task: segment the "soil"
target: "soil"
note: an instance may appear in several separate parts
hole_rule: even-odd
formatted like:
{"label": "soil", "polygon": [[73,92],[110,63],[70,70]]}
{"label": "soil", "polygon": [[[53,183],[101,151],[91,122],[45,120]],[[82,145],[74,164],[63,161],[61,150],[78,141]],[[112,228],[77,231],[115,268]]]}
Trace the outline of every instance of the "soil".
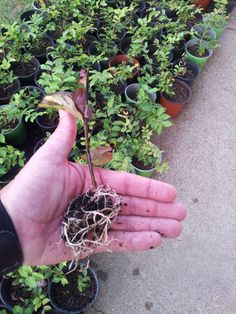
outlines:
{"label": "soil", "polygon": [[187,88],[188,87],[183,86],[180,82],[176,82],[176,80],[173,85],[174,96],[173,94],[173,96],[165,95],[164,95],[169,101],[181,103],[185,102],[189,97],[189,92]]}
{"label": "soil", "polygon": [[38,121],[44,126],[52,127],[58,125],[59,121],[59,117],[57,112],[54,113],[52,117],[47,115],[45,115],[38,117]]}
{"label": "soil", "polygon": [[29,52],[30,52],[35,56],[39,56],[45,54],[46,54],[47,48],[51,46],[52,45],[51,41],[47,38],[45,38],[40,42],[40,46],[32,49],[30,48],[29,47]]}
{"label": "soil", "polygon": [[24,300],[29,299],[31,298],[31,294],[32,295],[30,291],[27,291],[27,290],[20,286],[15,286],[11,285],[10,290],[10,297],[12,301],[13,302],[11,302],[13,306],[16,305],[22,305],[24,304]]}
{"label": "soil", "polygon": [[124,89],[124,84],[121,83],[117,85],[113,84],[110,86],[110,89],[115,93],[118,95],[123,95],[124,93],[125,87]]}
{"label": "soil", "polygon": [[12,96],[17,89],[18,89],[18,84],[16,80],[14,83],[13,81],[13,84],[9,86],[5,85],[0,85],[0,98],[6,98]]}
{"label": "soil", "polygon": [[93,299],[96,294],[96,283],[94,278],[92,274],[88,268],[88,271],[91,279],[86,290],[82,293],[78,290],[77,285],[78,275],[80,275],[80,272],[76,270],[77,271],[72,272],[66,276],[69,283],[68,285],[63,286],[59,284],[52,284],[51,291],[51,297],[55,304],[57,304],[60,308],[71,311],[82,311],[91,303]]}
{"label": "soil", "polygon": [[27,63],[23,63],[23,62],[16,65],[14,69],[14,73],[15,75],[20,77],[23,76],[28,76],[34,73],[38,68],[38,67],[35,62],[31,60],[31,61]]}
{"label": "soil", "polygon": [[199,57],[207,57],[211,54],[210,53],[207,49],[204,51],[206,52],[201,55],[200,56],[199,51],[198,52],[199,47],[198,45],[194,45],[192,46],[191,46],[187,48],[188,52],[194,56]]}
{"label": "soil", "polygon": [[150,170],[154,168],[154,165],[148,165],[146,166],[141,162],[135,158],[133,158],[132,163],[135,167],[141,170]]}
{"label": "soil", "polygon": [[178,77],[191,80],[195,78],[196,75],[195,74],[194,70],[188,67],[187,68],[186,72],[182,75],[178,75]]}
{"label": "soil", "polygon": [[[84,219],[84,212],[97,211],[99,212],[105,208],[111,208],[103,212],[103,214],[108,216],[113,208],[113,204],[111,199],[105,199],[103,194],[97,201],[91,200],[95,192],[87,192],[89,193],[83,194],[70,203],[69,208],[65,215],[63,222],[67,223],[70,218]],[[96,225],[93,231],[98,237],[102,234],[104,226],[102,225]],[[71,233],[71,237],[75,240],[72,242],[77,242],[81,240],[81,235],[74,236],[74,231],[70,229]],[[93,237],[92,232],[91,234],[83,233],[83,239],[86,238],[92,239]],[[76,228],[80,227],[82,229],[87,223],[84,221],[80,221],[81,226],[75,226]],[[101,216],[97,215],[96,218],[96,224],[103,218]],[[94,225],[94,222],[92,218],[88,220],[88,224]],[[62,239],[66,241],[65,237]]]}

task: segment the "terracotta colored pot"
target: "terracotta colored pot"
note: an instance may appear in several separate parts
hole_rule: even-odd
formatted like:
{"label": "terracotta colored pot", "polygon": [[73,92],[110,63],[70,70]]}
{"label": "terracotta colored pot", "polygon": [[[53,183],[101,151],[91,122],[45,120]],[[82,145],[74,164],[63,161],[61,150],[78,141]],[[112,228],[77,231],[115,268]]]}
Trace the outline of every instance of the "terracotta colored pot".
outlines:
{"label": "terracotta colored pot", "polygon": [[190,99],[192,95],[191,88],[184,82],[180,80],[176,79],[175,82],[179,84],[183,87],[185,87],[186,90],[188,94],[186,98],[183,102],[174,101],[167,99],[169,98],[161,93],[160,98],[160,102],[163,107],[166,108],[166,113],[172,117],[174,117],[178,115],[183,108],[185,103],[187,103]]}
{"label": "terracotta colored pot", "polygon": [[209,5],[211,1],[212,0],[196,0],[195,3],[196,6],[199,7],[206,9]]}
{"label": "terracotta colored pot", "polygon": [[[132,64],[132,65],[136,65],[136,69],[133,72],[132,77],[133,79],[136,78],[139,73],[140,69],[140,64],[138,60],[134,58],[132,58],[126,55],[119,55],[112,57],[109,61],[109,68],[114,67],[120,64],[122,64],[122,62],[128,62]],[[110,71],[114,74],[115,72],[114,70]]]}

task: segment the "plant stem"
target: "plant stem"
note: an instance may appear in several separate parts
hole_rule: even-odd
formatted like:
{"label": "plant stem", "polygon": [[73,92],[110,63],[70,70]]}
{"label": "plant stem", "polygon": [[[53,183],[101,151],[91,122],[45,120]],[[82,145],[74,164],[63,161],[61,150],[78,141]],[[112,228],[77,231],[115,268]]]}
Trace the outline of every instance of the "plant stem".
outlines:
{"label": "plant stem", "polygon": [[84,120],[84,132],[85,136],[86,152],[87,158],[89,169],[91,180],[92,186],[95,191],[97,187],[96,179],[95,178],[93,166],[91,157],[90,150],[88,130],[88,121],[86,117]]}

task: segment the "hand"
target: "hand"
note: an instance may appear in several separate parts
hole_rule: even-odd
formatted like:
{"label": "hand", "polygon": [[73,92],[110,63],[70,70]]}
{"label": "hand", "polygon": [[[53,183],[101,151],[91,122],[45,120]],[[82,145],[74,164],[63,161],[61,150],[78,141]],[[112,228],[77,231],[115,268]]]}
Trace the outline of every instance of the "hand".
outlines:
{"label": "hand", "polygon": [[[67,161],[67,157],[75,140],[76,134],[76,123],[74,118],[66,112],[60,112],[60,122],[55,132],[30,160],[13,181],[0,191],[0,196],[3,203],[13,221],[22,246],[24,257],[24,263],[32,265],[53,264],[72,259],[71,249],[67,248],[62,240],[59,245],[61,223],[65,209],[69,201],[88,190],[91,185],[88,167]],[[161,182],[125,173],[105,170],[97,168],[95,174],[98,185],[107,184],[119,194],[122,195],[122,209],[113,227],[109,232],[109,237],[116,239],[108,246],[102,246],[96,249],[95,252],[103,252],[108,249],[115,252],[141,251],[159,247],[162,237],[172,238],[178,236],[181,231],[180,221],[185,218],[185,210],[183,205],[175,202],[176,196],[176,191],[174,187]]]}

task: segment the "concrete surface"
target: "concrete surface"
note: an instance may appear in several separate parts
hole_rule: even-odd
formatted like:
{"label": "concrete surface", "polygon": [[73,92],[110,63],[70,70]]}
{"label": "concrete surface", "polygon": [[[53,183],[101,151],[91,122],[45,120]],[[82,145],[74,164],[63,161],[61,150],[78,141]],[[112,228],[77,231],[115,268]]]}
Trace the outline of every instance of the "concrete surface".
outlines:
{"label": "concrete surface", "polygon": [[187,205],[188,214],[181,237],[176,240],[166,240],[159,250],[136,254],[106,254],[94,257],[93,262],[99,274],[101,285],[101,290],[98,300],[89,314],[146,314],[189,314],[193,313],[206,314],[236,314],[236,162],[236,58],[236,20],[232,20],[220,39],[221,47],[215,53],[193,88],[194,94],[192,101],[175,121],[175,126],[165,131],[161,139],[157,141],[166,152],[166,156],[170,163],[170,171],[160,179],[175,185],[179,192],[179,199]]}

